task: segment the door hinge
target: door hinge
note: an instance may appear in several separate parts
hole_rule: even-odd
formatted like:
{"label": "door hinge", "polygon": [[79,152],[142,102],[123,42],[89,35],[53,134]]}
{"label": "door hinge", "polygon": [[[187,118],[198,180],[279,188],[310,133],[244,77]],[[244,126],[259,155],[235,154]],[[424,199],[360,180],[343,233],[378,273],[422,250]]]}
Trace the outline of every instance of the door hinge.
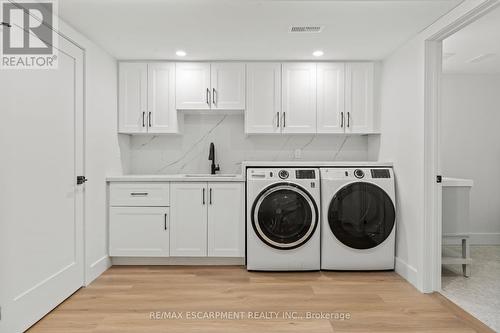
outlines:
{"label": "door hinge", "polygon": [[436,178],[436,182],[438,183],[442,183],[442,176],[441,175],[437,175]]}
{"label": "door hinge", "polygon": [[88,179],[84,176],[77,176],[77,185],[81,185],[88,181]]}

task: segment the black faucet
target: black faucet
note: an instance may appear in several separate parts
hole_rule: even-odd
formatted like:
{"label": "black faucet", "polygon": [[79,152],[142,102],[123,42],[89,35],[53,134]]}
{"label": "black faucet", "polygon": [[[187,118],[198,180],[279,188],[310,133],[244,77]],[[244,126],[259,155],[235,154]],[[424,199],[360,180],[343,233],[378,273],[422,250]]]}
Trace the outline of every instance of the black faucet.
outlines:
{"label": "black faucet", "polygon": [[220,170],[220,169],[219,165],[216,165],[215,162],[215,147],[213,142],[211,143],[210,144],[209,155],[208,159],[211,160],[211,174],[213,175],[217,174],[215,173]]}

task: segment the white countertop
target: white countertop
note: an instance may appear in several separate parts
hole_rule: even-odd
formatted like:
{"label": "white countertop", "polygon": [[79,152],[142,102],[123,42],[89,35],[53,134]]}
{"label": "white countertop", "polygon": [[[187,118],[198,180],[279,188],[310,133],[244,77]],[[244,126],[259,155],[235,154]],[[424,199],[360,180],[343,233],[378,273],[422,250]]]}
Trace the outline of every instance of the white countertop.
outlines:
{"label": "white countertop", "polygon": [[442,180],[442,186],[445,187],[472,187],[473,185],[473,180],[469,179],[464,179],[447,177],[443,177]]}
{"label": "white countertop", "polygon": [[310,167],[393,167],[393,162],[379,162],[357,161],[270,161],[245,161],[241,164],[244,170],[248,167]]}
{"label": "white countertop", "polygon": [[[175,174],[153,175],[138,175],[131,174],[127,175],[114,175],[106,177],[106,181],[111,182],[166,182],[170,181],[179,182],[185,181],[186,182],[202,181],[213,182],[244,182],[245,180],[244,174],[229,175],[219,174],[214,176],[206,174]],[[356,161],[351,162],[341,161],[244,161],[242,164],[242,170],[244,170],[248,167],[393,167],[393,162],[378,162]]]}
{"label": "white countertop", "polygon": [[198,181],[217,182],[243,182],[245,181],[244,177],[240,174],[236,175],[217,175],[213,176],[205,174],[194,174],[190,175],[180,174],[166,174],[164,175],[124,175],[110,176],[106,177],[106,181],[111,182],[166,182],[170,181],[179,182],[194,182]]}

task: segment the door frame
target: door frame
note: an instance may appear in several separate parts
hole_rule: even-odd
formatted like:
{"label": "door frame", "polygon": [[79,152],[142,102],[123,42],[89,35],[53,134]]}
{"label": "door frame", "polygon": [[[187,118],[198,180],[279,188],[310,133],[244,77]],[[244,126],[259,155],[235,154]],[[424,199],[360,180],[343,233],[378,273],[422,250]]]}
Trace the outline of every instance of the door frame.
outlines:
{"label": "door frame", "polygon": [[442,41],[485,15],[500,5],[500,0],[486,0],[479,3],[469,11],[464,13],[425,40],[425,65],[424,118],[424,229],[422,243],[422,286],[424,292],[441,292],[442,221],[442,186],[436,180],[436,176],[441,174],[441,108],[442,53]]}

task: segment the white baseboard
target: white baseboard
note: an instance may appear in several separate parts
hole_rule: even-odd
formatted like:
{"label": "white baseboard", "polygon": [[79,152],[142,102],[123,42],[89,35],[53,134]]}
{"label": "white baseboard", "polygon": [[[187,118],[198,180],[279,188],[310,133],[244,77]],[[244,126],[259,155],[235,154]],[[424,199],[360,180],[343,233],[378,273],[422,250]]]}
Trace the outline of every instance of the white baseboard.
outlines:
{"label": "white baseboard", "polygon": [[418,289],[418,274],[417,269],[412,266],[408,264],[400,258],[396,257],[395,262],[395,271],[406,280]]}
{"label": "white baseboard", "polygon": [[168,257],[112,257],[111,260],[112,265],[245,265],[245,259],[238,257]]}
{"label": "white baseboard", "polygon": [[110,258],[106,255],[99,259],[93,263],[87,268],[87,272],[85,282],[85,286],[87,286],[109,268],[111,267],[111,262]]}
{"label": "white baseboard", "polygon": [[500,245],[500,233],[470,233],[470,244],[473,245]]}

